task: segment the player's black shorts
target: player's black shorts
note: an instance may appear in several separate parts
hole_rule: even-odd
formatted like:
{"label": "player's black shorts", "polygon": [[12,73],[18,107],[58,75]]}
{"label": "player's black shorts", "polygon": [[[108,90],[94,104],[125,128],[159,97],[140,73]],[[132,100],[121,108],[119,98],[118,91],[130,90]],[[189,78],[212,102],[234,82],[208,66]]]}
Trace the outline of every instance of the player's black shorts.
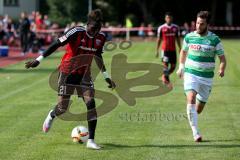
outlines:
{"label": "player's black shorts", "polygon": [[78,74],[68,74],[60,72],[59,74],[58,81],[58,94],[59,96],[68,95],[77,95],[80,97],[82,97],[84,91],[89,90],[93,92],[94,92],[94,85],[93,83],[90,75],[85,75],[85,76]]}
{"label": "player's black shorts", "polygon": [[177,58],[176,51],[162,51],[162,62],[171,63],[172,64],[176,64],[177,60]]}

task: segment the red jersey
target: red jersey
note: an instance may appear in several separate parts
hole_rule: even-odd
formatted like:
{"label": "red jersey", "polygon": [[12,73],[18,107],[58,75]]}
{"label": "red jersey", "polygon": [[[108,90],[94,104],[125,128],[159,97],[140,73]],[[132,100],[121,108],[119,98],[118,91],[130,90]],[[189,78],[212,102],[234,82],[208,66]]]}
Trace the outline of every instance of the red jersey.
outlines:
{"label": "red jersey", "polygon": [[96,35],[93,37],[91,36],[87,33],[85,28],[81,27],[74,27],[66,32],[63,36],[58,39],[62,46],[63,45],[67,44],[66,48],[66,52],[62,58],[61,64],[60,64],[59,68],[61,72],[69,74],[69,73],[80,74],[90,73],[90,69],[93,57],[103,53],[103,48],[105,41],[105,34],[101,32],[100,32]]}
{"label": "red jersey", "polygon": [[177,36],[178,38],[179,34],[179,27],[177,25],[173,24],[170,25],[165,24],[161,25],[158,29],[158,37],[162,39],[162,50],[165,51],[176,51],[176,47],[175,42]]}

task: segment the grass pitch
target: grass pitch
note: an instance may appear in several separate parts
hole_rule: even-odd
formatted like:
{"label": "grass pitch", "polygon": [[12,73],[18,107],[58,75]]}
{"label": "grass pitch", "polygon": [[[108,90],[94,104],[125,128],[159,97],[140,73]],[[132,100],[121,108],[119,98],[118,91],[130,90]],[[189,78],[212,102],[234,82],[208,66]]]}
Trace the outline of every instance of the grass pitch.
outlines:
{"label": "grass pitch", "polygon": [[[41,131],[43,122],[49,110],[56,104],[57,96],[56,92],[49,87],[49,76],[56,68],[60,61],[60,58],[63,53],[56,53],[44,61],[36,70],[24,70],[24,62],[6,68],[0,69],[0,160],[44,160],[57,160],[80,159],[93,160],[97,159],[118,160],[127,160],[136,159],[141,160],[184,159],[226,159],[237,160],[240,156],[240,69],[239,61],[240,59],[240,40],[223,40],[224,47],[227,55],[228,64],[225,78],[220,78],[215,75],[213,89],[207,105],[203,112],[199,117],[199,126],[205,142],[197,144],[193,141],[191,131],[186,118],[186,112],[185,97],[183,93],[183,89],[182,80],[178,79],[175,74],[171,77],[174,85],[174,90],[165,95],[149,98],[138,98],[135,106],[131,107],[119,98],[119,104],[113,111],[99,118],[96,134],[96,142],[100,144],[104,149],[96,151],[86,149],[85,144],[75,144],[71,141],[70,134],[72,129],[78,125],[87,125],[87,122],[68,122],[58,119],[54,123],[50,132],[46,135]],[[126,53],[129,63],[151,62],[160,63],[160,60],[155,58],[155,43],[151,42],[137,42],[128,50],[122,50],[118,49],[113,51],[104,53],[104,59],[109,72],[111,67],[111,60],[113,56],[120,53]],[[95,88],[106,92],[112,93],[117,97],[117,93],[109,90],[101,75],[98,77],[95,83]],[[74,111],[79,112],[85,110],[83,103],[75,97],[73,97],[74,102],[72,108]],[[149,114],[157,115],[157,119],[152,119]]]}

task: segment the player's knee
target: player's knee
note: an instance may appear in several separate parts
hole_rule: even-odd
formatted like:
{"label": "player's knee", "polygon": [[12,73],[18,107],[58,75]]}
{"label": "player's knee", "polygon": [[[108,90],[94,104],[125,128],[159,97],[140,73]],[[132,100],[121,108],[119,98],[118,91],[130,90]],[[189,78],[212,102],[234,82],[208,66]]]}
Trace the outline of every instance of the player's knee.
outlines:
{"label": "player's knee", "polygon": [[57,117],[58,116],[59,116],[63,114],[67,111],[67,106],[64,106],[62,103],[58,103],[55,108],[54,111]]}
{"label": "player's knee", "polygon": [[189,92],[187,96],[188,103],[193,104],[197,103],[196,102],[196,94],[192,93],[194,92]]}
{"label": "player's knee", "polygon": [[164,68],[168,68],[168,63],[166,62],[162,62]]}
{"label": "player's knee", "polygon": [[200,114],[202,113],[203,109],[197,108],[197,113]]}
{"label": "player's knee", "polygon": [[206,102],[200,102],[198,99],[197,106],[197,112],[198,114],[202,113],[203,110],[205,106]]}
{"label": "player's knee", "polygon": [[169,72],[168,68],[164,68],[163,70],[163,74],[166,76],[170,75],[169,74]]}

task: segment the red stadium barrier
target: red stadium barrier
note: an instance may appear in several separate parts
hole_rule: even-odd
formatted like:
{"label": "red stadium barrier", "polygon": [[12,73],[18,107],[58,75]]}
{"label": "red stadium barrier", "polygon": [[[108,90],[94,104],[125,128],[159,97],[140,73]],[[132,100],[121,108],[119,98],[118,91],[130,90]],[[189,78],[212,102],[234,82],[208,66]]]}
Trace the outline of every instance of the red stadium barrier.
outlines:
{"label": "red stadium barrier", "polygon": [[[150,29],[147,27],[138,27],[128,28],[124,27],[120,28],[116,27],[111,27],[107,28],[102,28],[101,31],[106,32],[121,32],[134,31],[138,31],[142,30],[147,31]],[[215,30],[224,31],[240,31],[240,26],[210,26],[210,30],[214,30],[217,31]],[[65,31],[65,29],[63,28],[59,29],[55,29],[43,30],[38,30],[35,32],[40,33],[60,33]],[[152,29],[156,31],[158,27],[152,27]],[[180,29],[184,29],[185,28],[181,26]]]}

